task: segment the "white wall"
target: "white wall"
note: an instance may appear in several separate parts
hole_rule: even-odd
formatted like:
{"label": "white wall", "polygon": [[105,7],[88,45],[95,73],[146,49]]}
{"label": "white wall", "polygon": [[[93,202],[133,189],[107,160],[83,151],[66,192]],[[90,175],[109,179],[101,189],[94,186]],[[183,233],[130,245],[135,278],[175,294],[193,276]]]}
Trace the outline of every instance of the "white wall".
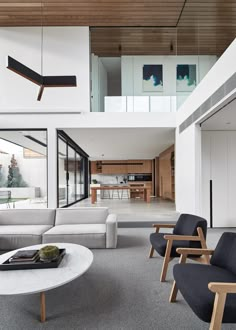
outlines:
{"label": "white wall", "polygon": [[199,205],[199,197],[200,199],[199,191],[200,169],[200,164],[199,160],[201,149],[201,140],[200,127],[198,126],[192,125],[189,127],[180,134],[177,127],[176,131],[175,152],[175,184],[176,206],[176,210],[181,213],[187,213],[200,214]]}
{"label": "white wall", "polygon": [[108,76],[108,96],[120,96],[121,94],[121,81],[122,80],[118,79],[112,77],[109,77],[109,74]]}
{"label": "white wall", "polygon": [[[194,123],[181,133],[179,133],[179,125],[187,118],[225,82],[236,72],[236,39],[225,52],[195,89],[179,110],[177,114],[176,145],[176,209],[180,212],[189,212],[195,214],[201,214],[201,185],[200,181],[202,173],[201,170],[201,135],[198,126]],[[200,121],[211,113],[212,109],[208,109],[210,110],[197,121]],[[227,96],[222,101],[222,102],[226,100]]]}
{"label": "white wall", "polygon": [[[197,83],[199,83],[214,64],[217,60],[216,56],[122,56],[121,62],[122,72],[122,96],[135,96],[156,95],[171,96],[176,95],[183,96],[187,96],[191,93],[186,93],[180,92],[176,93],[176,68],[177,64],[197,64]],[[143,64],[163,64],[163,92],[143,92],[143,85],[142,87],[143,80],[142,76],[143,72]]]}
{"label": "white wall", "polygon": [[[125,175],[115,174],[111,175],[107,175],[101,174],[103,175],[98,174],[94,174],[91,176],[91,180],[92,180],[96,179],[99,184],[120,184],[120,182],[123,182],[124,184],[124,178],[128,179],[127,178],[127,175],[123,174]],[[118,182],[117,180],[118,178]]]}
{"label": "white wall", "polygon": [[236,220],[235,216],[236,212],[235,194],[236,178],[236,147],[235,149],[236,141],[236,131],[203,131],[202,134],[202,215],[207,219],[209,224],[210,218],[210,180],[212,180],[212,197],[213,227],[236,227]]}
{"label": "white wall", "polygon": [[[222,85],[236,72],[236,63],[235,59],[236,53],[236,38],[218,60],[202,81],[199,84],[184,103],[179,109],[177,124],[179,125],[187,118],[203,103]],[[204,115],[205,117],[211,110],[209,108],[209,112]]]}
{"label": "white wall", "polygon": [[91,93],[91,110],[94,112],[98,112],[99,110],[99,103],[98,99],[99,99],[98,91],[99,87],[98,70],[98,56],[91,54],[91,88],[92,86]]}
{"label": "white wall", "polygon": [[[44,198],[47,194],[47,171],[46,173],[47,166],[47,162],[46,158],[31,159],[27,158],[23,158],[23,150],[24,149],[20,148],[18,149],[22,149],[20,153],[15,154],[15,158],[17,162],[22,179],[26,182],[29,187],[40,187],[40,196]],[[8,180],[7,179],[8,173],[8,167],[10,163],[12,156],[11,154],[0,154],[0,164],[2,164],[3,168],[4,179]]]}
{"label": "white wall", "polygon": [[99,95],[99,102],[100,106],[99,110],[100,112],[104,112],[104,99],[108,94],[108,87],[107,82],[108,84],[107,77],[107,72],[101,60],[99,59]]}
{"label": "white wall", "polygon": [[89,45],[89,31],[88,27],[44,27],[43,58],[43,75],[76,75],[77,79],[77,87],[65,88],[45,88],[41,102],[37,101],[37,95],[39,90],[38,86],[11,71],[6,68],[6,57],[9,55],[27,66],[36,72],[41,73],[41,27],[0,27],[0,65],[1,69],[0,82],[0,111],[8,111],[20,109],[24,111],[40,110],[45,111],[63,111],[61,110],[81,112],[82,111],[86,112],[90,111],[89,63],[90,62]]}
{"label": "white wall", "polygon": [[91,58],[91,66],[92,88],[92,111],[95,112],[104,112],[104,97],[108,95],[108,77],[107,72],[100,58],[92,53]]}

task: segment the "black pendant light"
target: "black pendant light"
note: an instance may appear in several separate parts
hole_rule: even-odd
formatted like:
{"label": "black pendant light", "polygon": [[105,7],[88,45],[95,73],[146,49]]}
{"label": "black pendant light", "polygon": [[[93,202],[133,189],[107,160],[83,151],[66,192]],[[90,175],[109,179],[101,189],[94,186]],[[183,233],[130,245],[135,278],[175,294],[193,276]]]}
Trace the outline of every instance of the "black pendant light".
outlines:
{"label": "black pendant light", "polygon": [[39,101],[41,100],[44,88],[49,87],[76,87],[77,85],[76,76],[44,76],[43,73],[43,2],[41,2],[41,20],[42,24],[41,27],[41,74],[34,71],[25,65],[16,60],[10,56],[8,56],[7,68],[12,71],[18,74],[36,84],[40,86],[40,88],[37,99]]}

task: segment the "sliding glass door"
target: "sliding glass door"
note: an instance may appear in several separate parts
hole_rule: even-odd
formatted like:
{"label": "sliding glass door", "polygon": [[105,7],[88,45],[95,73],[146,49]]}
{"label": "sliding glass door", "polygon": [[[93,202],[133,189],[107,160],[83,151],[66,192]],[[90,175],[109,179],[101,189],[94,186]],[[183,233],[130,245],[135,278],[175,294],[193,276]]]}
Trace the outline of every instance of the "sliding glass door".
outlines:
{"label": "sliding glass door", "polygon": [[62,131],[58,131],[58,207],[66,207],[75,203],[83,199],[88,197],[88,155],[72,140]]}
{"label": "sliding glass door", "polygon": [[67,145],[65,141],[59,138],[58,141],[58,184],[59,182],[58,189],[58,200],[59,202],[57,206],[62,207],[67,205],[68,198],[67,191]]}

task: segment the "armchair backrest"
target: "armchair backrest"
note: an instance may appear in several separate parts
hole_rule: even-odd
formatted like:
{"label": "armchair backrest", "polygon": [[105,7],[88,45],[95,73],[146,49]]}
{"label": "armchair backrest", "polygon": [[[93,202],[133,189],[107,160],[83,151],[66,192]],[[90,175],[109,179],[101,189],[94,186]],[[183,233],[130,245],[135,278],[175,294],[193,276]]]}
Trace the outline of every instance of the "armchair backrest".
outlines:
{"label": "armchair backrest", "polygon": [[[206,240],[207,228],[207,222],[205,219],[195,215],[189,214],[181,214],[179,218],[173,231],[173,234],[178,235],[187,235],[196,236],[198,235],[197,228],[201,227],[205,238]],[[189,247],[194,248],[201,248],[201,242],[191,241],[189,243]]]}
{"label": "armchair backrest", "polygon": [[223,233],[216,247],[213,255],[210,261],[211,264],[228,270],[236,275],[236,265],[235,261],[236,249],[236,233],[226,232],[224,233]]}

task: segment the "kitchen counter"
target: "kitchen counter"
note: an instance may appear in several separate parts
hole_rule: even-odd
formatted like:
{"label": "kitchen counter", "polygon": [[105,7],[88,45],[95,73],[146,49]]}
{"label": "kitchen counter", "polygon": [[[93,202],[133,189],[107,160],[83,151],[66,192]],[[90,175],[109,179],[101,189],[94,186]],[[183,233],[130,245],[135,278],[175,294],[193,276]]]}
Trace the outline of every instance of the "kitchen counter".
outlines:
{"label": "kitchen counter", "polygon": [[97,191],[106,190],[125,190],[129,189],[130,191],[131,198],[139,197],[143,196],[141,197],[148,203],[150,203],[151,187],[143,185],[136,185],[132,187],[132,185],[127,185],[119,184],[121,185],[116,185],[112,184],[114,185],[102,185],[99,187],[91,187],[91,203],[94,204],[97,200]]}

